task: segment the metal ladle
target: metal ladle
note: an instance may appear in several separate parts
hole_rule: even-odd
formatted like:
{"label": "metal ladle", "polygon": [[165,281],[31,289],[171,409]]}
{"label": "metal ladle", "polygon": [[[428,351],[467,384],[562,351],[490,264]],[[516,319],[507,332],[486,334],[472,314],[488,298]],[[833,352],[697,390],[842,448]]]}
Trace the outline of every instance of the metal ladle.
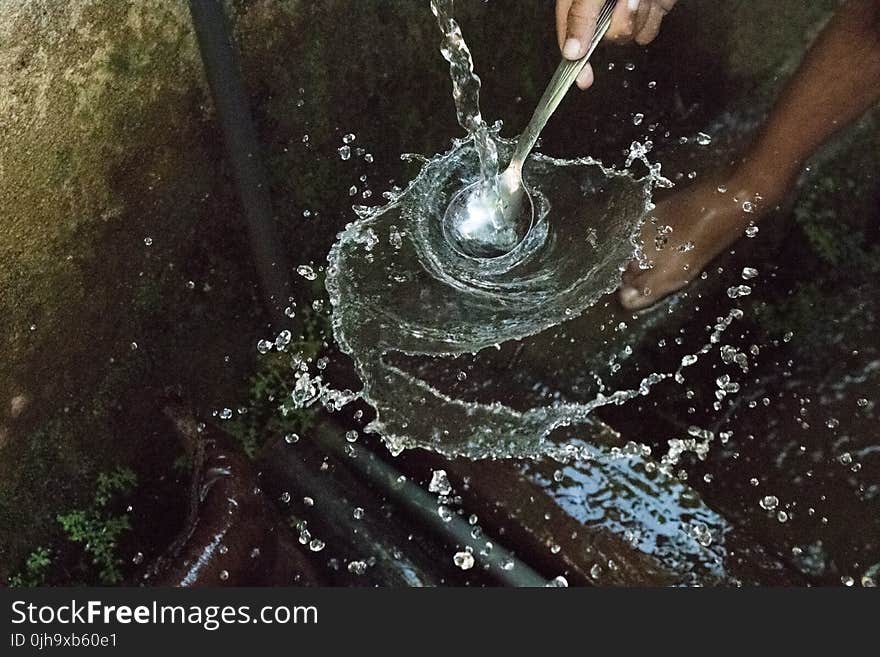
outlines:
{"label": "metal ladle", "polygon": [[599,14],[595,32],[586,54],[581,59],[574,61],[565,59],[560,63],[525,130],[520,136],[508,167],[493,180],[480,180],[465,187],[454,196],[443,217],[442,229],[445,237],[454,249],[465,256],[480,258],[494,258],[508,254],[525,238],[534,221],[534,205],[530,194],[523,182],[522,169],[542,130],[610,27],[616,0],[606,0]]}

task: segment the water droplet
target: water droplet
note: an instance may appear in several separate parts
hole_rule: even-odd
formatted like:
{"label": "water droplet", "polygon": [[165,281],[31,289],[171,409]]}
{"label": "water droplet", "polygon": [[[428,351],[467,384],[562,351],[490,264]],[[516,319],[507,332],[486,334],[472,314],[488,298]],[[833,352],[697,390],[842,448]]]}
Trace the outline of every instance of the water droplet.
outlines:
{"label": "water droplet", "polygon": [[150,247],[153,243],[153,238],[149,236],[148,236],[144,238],[144,242],[145,246]]}
{"label": "water droplet", "polygon": [[556,577],[545,585],[547,587],[568,587],[569,583],[565,577],[560,575]]}
{"label": "water droplet", "polygon": [[367,569],[367,563],[359,560],[350,562],[347,567],[348,572],[358,575],[364,575]]}
{"label": "water droplet", "polygon": [[398,230],[396,226],[391,226],[389,233],[389,241],[392,247],[396,250],[402,249],[403,244],[403,234]]}
{"label": "water droplet", "polygon": [[452,492],[452,488],[445,470],[439,469],[440,470],[433,471],[431,480],[428,488],[429,492],[442,495],[448,495]]}
{"label": "water droplet", "polygon": [[716,378],[716,385],[721,392],[722,390],[725,394],[738,392],[740,388],[739,384],[731,380],[731,376],[726,374]]}
{"label": "water droplet", "polygon": [[284,351],[292,339],[292,332],[286,329],[280,332],[276,337],[274,342],[274,346],[277,351]]}
{"label": "water droplet", "polygon": [[696,135],[695,141],[700,145],[704,146],[709,145],[712,141],[712,137],[706,133],[700,132]]}
{"label": "water droplet", "polygon": [[356,138],[355,134],[349,133],[345,135],[344,135],[342,139],[344,144],[350,144],[354,142]]}
{"label": "water droplet", "polygon": [[633,115],[633,124],[637,126],[642,124],[644,120],[645,116],[643,113],[637,113]]}
{"label": "water droplet", "polygon": [[754,238],[758,234],[759,230],[757,226],[753,225],[749,225],[745,230],[745,235],[750,238]]}
{"label": "water droplet", "polygon": [[315,538],[310,541],[309,545],[309,549],[313,552],[319,552],[325,548],[325,544],[322,540]]}
{"label": "water droplet", "polygon": [[300,435],[290,432],[292,433],[287,433],[284,437],[285,442],[288,444],[293,444],[297,443],[300,439]]}
{"label": "water droplet", "polygon": [[777,508],[779,504],[779,499],[775,496],[771,495],[767,495],[762,498],[759,503],[759,506],[765,510],[771,511]]}
{"label": "water droplet", "polygon": [[363,519],[365,514],[364,508],[360,507],[356,507],[353,511],[353,515],[354,519],[359,520]]}
{"label": "water droplet", "polygon": [[474,565],[474,559],[472,554],[467,551],[456,552],[453,558],[453,561],[456,566],[463,570],[470,570]]}
{"label": "water droplet", "polygon": [[758,276],[759,273],[757,269],[750,267],[745,267],[742,271],[742,278],[745,280],[750,280]]}
{"label": "water droplet", "polygon": [[223,420],[227,420],[233,418],[233,413],[232,409],[228,408],[223,408],[219,414],[219,418]]}
{"label": "water droplet", "polygon": [[337,151],[341,160],[346,161],[350,159],[351,155],[351,148],[346,145],[337,149]]}
{"label": "water droplet", "polygon": [[227,570],[223,570],[219,572],[219,577],[221,581],[225,581],[228,580],[229,576],[229,572]]}
{"label": "water droplet", "polygon": [[713,536],[710,529],[705,523],[699,522],[692,522],[689,528],[692,535],[699,544],[704,547],[709,547],[713,541]]}
{"label": "water droplet", "polygon": [[750,295],[752,291],[751,287],[744,285],[729,287],[727,291],[728,298],[734,299]]}
{"label": "water droplet", "polygon": [[307,265],[299,265],[296,269],[296,273],[308,280],[317,280],[317,274],[311,266]]}

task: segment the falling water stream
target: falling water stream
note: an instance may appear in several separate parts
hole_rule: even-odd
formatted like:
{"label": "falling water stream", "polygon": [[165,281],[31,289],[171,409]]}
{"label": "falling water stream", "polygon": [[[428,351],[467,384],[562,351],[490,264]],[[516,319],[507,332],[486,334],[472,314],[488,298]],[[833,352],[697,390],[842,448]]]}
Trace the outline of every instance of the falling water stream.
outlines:
{"label": "falling water stream", "polygon": [[479,160],[480,177],[485,181],[492,181],[498,172],[499,162],[498,150],[490,128],[482,117],[479,98],[481,85],[480,78],[475,74],[472,55],[466,44],[460,28],[452,16],[453,0],[431,0],[430,7],[444,36],[440,51],[450,66],[450,75],[453,87],[453,94],[458,122],[470,135]]}

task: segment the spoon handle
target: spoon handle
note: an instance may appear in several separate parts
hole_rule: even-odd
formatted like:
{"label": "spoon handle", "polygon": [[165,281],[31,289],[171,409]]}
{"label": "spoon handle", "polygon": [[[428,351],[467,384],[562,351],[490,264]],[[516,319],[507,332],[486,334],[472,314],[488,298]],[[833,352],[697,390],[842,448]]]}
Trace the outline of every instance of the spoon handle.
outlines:
{"label": "spoon handle", "polygon": [[606,0],[598,16],[595,32],[585,55],[579,60],[571,60],[563,59],[553,76],[537,106],[535,111],[526,129],[520,136],[511,164],[516,163],[521,167],[526,158],[533,148],[541,132],[572,84],[585,66],[598,45],[608,31],[616,4],[616,0]]}

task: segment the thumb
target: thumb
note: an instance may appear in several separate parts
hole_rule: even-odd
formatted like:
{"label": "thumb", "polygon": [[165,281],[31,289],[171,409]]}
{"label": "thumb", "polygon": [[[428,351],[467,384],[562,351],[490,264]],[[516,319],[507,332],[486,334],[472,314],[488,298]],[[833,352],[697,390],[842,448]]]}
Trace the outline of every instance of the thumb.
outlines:
{"label": "thumb", "polygon": [[569,9],[567,16],[565,38],[562,49],[563,57],[570,60],[577,60],[585,55],[596,29],[596,24],[603,0],[573,0]]}

